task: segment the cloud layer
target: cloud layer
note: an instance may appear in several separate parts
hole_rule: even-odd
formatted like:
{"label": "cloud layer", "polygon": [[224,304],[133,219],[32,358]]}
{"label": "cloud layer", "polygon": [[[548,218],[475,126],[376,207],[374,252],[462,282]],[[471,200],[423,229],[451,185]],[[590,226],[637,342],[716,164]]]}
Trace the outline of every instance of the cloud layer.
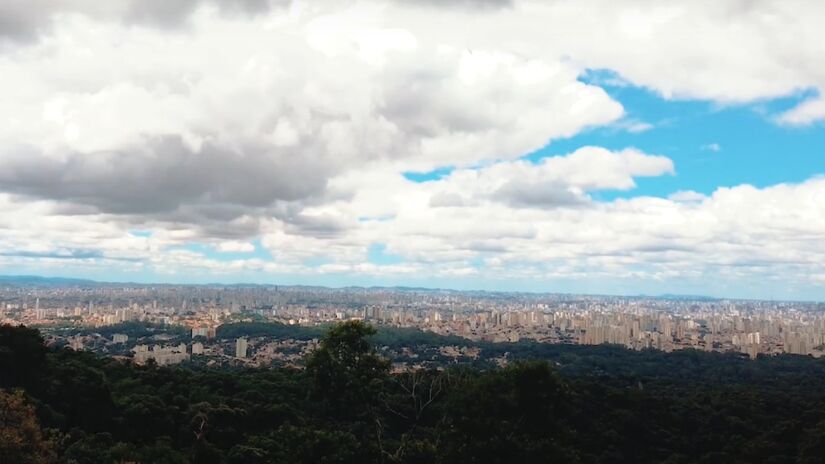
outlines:
{"label": "cloud layer", "polygon": [[[632,192],[640,178],[678,175],[668,154],[585,146],[567,154],[536,160],[525,156],[557,141],[606,124],[635,134],[653,129],[650,124],[626,118],[625,109],[595,82],[581,78],[590,69],[610,69],[622,82],[651,89],[666,99],[702,99],[729,106],[808,94],[798,106],[768,116],[780,126],[815,125],[825,117],[820,96],[825,85],[824,6],[800,1],[569,2],[493,1],[476,2],[196,0],[177,2],[122,0],[106,2],[40,0],[0,4],[0,265],[58,269],[68,263],[82,268],[166,272],[313,274],[326,273],[532,279],[615,277],[668,280],[713,274],[735,277],[782,275],[805,286],[824,283],[825,189],[822,179],[758,188],[745,185],[721,187],[711,195],[675,191],[669,198],[611,196],[616,192]],[[427,182],[412,182],[404,173],[436,171]],[[376,245],[390,258],[386,263],[369,256]]]}

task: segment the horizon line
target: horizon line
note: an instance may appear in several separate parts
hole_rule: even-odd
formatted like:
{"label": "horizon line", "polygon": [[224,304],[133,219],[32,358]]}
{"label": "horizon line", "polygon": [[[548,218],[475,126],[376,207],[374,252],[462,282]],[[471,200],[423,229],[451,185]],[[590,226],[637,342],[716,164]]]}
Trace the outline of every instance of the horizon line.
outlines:
{"label": "horizon line", "polygon": [[669,300],[698,301],[706,300],[721,301],[743,301],[823,304],[825,301],[817,300],[803,300],[744,298],[721,296],[664,292],[656,295],[644,294],[581,293],[552,291],[510,290],[464,289],[444,287],[411,286],[407,285],[355,285],[335,286],[315,284],[288,284],[244,282],[228,283],[220,281],[200,283],[164,282],[146,282],[119,280],[101,280],[77,277],[51,276],[32,274],[0,274],[0,284],[11,279],[37,279],[59,281],[72,281],[99,284],[108,284],[150,286],[175,286],[208,287],[212,286],[237,287],[246,286],[255,287],[319,288],[331,290],[362,289],[372,289],[419,290],[433,292],[444,291],[462,293],[517,294],[601,297]]}

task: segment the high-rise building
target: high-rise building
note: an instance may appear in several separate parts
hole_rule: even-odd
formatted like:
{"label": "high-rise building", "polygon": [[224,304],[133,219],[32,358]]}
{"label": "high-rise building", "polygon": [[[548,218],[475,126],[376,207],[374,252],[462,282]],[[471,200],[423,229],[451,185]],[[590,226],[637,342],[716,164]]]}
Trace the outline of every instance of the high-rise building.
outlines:
{"label": "high-rise building", "polygon": [[211,327],[194,327],[192,330],[192,338],[199,336],[210,338],[214,338],[216,334],[215,328]]}
{"label": "high-rise building", "polygon": [[194,338],[198,336],[201,336],[206,337],[208,328],[204,327],[194,327],[191,334],[192,338]]}
{"label": "high-rise building", "polygon": [[247,358],[247,353],[248,343],[246,339],[242,337],[237,339],[236,344],[236,358]]}

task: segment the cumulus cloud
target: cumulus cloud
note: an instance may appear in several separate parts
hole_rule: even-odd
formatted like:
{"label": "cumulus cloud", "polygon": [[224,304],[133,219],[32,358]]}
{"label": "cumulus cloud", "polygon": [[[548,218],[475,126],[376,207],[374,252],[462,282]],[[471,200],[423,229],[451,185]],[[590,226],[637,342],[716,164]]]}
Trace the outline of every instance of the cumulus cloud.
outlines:
{"label": "cumulus cloud", "polygon": [[[525,160],[525,155],[594,127],[607,126],[639,134],[652,126],[629,115],[600,85],[641,85],[667,98],[705,99],[724,104],[741,104],[825,88],[822,27],[825,7],[809,2],[622,1],[549,2],[524,0],[432,1],[146,1],[141,0],[0,2],[0,264],[6,267],[22,265],[148,268],[168,273],[197,269],[213,272],[416,274],[547,279],[604,275],[663,279],[714,272],[759,273],[771,262],[794,280],[823,274],[823,180],[762,188],[735,186],[710,193],[678,192],[667,198],[633,197],[638,178],[675,175],[678,167],[663,153],[583,147],[561,156]],[[825,117],[819,96],[775,117],[780,124],[807,125]],[[272,261],[254,257],[221,261],[181,246],[200,241],[223,253],[252,253],[255,239],[275,257]],[[368,248],[377,242],[405,262],[391,266],[369,263]],[[401,173],[439,169],[449,173],[431,182],[413,183]],[[612,69],[611,82],[582,78],[589,69]],[[622,200],[596,201],[598,191],[623,191]],[[153,231],[149,237],[132,235],[134,229]]]}
{"label": "cumulus cloud", "polygon": [[93,152],[66,152],[54,157],[24,149],[3,153],[0,184],[6,191],[43,198],[58,199],[94,206],[102,212],[124,214],[162,213],[176,210],[183,205],[193,204],[206,205],[219,216],[228,212],[224,219],[229,220],[243,214],[243,210],[228,211],[220,205],[241,205],[247,207],[264,207],[279,199],[287,201],[305,198],[323,189],[325,181],[324,165],[317,162],[310,153],[296,154],[292,157],[274,156],[264,147],[223,147],[206,143],[197,150],[192,150],[177,136],[145,138],[141,144],[127,145],[117,150]]}
{"label": "cumulus cloud", "polygon": [[[666,199],[643,197],[591,204],[586,207],[527,208],[488,201],[469,206],[429,208],[429,184],[383,186],[412,200],[397,204],[397,214],[389,220],[367,221],[332,237],[290,233],[276,226],[262,237],[262,244],[272,252],[276,260],[242,259],[224,262],[172,246],[189,240],[169,230],[160,230],[149,238],[123,234],[117,224],[104,217],[55,215],[47,201],[31,204],[25,219],[20,217],[13,199],[5,197],[0,223],[5,238],[0,245],[0,263],[17,267],[37,262],[39,266],[79,266],[126,269],[149,266],[157,272],[175,274],[186,271],[225,274],[244,272],[305,275],[363,272],[372,275],[461,275],[461,269],[472,269],[477,275],[500,278],[536,280],[563,278],[693,279],[710,276],[721,278],[772,278],[778,271],[787,282],[811,283],[810,276],[825,274],[825,222],[825,184],[821,178],[798,184],[785,184],[763,189],[747,186],[719,189],[709,196],[689,193]],[[366,262],[367,248],[378,241],[386,244],[386,252],[405,260],[391,268]],[[225,251],[250,249],[250,244],[216,245]],[[360,204],[340,204],[342,210],[362,208]],[[314,266],[306,260],[325,259],[324,265]]]}
{"label": "cumulus cloud", "polygon": [[675,173],[672,161],[666,157],[646,154],[632,148],[614,152],[598,147],[583,147],[568,155],[545,158],[536,163],[521,160],[497,163],[480,169],[460,169],[441,180],[428,183],[427,188],[433,191],[429,204],[434,207],[465,206],[487,200],[506,204],[512,207],[543,208],[572,207],[586,205],[591,201],[586,192],[598,190],[626,190],[635,187],[634,177],[655,176]]}
{"label": "cumulus cloud", "polygon": [[156,0],[115,0],[103,2],[92,0],[34,0],[19,2],[13,0],[0,2],[0,41],[25,42],[37,40],[40,36],[49,34],[55,23],[60,21],[60,15],[83,15],[94,19],[119,21],[125,24],[136,24],[166,28],[182,26],[196,9],[205,6],[217,8],[227,14],[245,13],[250,14],[265,12],[271,7],[288,5],[288,0],[279,1],[267,0],[178,0],[174,1]]}
{"label": "cumulus cloud", "polygon": [[678,202],[689,202],[702,201],[706,199],[706,196],[698,192],[689,190],[687,191],[678,191],[668,196],[668,199]]}
{"label": "cumulus cloud", "polygon": [[778,116],[777,121],[782,124],[793,125],[807,125],[820,120],[825,119],[825,98],[817,97],[805,101]]}
{"label": "cumulus cloud", "polygon": [[[302,208],[334,193],[326,190],[329,178],[371,163],[391,162],[397,170],[463,166],[489,160],[513,158],[541,147],[553,138],[572,135],[588,126],[609,123],[624,111],[602,89],[576,81],[577,69],[564,63],[493,50],[477,51],[449,47],[419,31],[388,27],[386,9],[368,4],[291,13],[278,8],[267,15],[239,18],[206,8],[193,9],[190,28],[183,35],[96,21],[83,16],[65,16],[41,42],[0,58],[0,71],[9,85],[0,90],[4,103],[0,119],[0,190],[87,206],[103,214],[128,215],[131,222],[158,220],[204,227],[213,219],[229,226],[245,215],[276,217],[295,227],[315,231],[338,229],[343,221],[300,213]],[[227,230],[222,236],[256,232],[254,219],[239,222],[244,231]]]}
{"label": "cumulus cloud", "polygon": [[[404,191],[405,201],[397,203],[397,213],[392,220],[366,223],[344,235],[322,242],[341,263],[362,263],[367,245],[379,240],[386,243],[386,252],[403,257],[408,264],[423,263],[434,269],[475,267],[480,275],[530,279],[542,279],[605,276],[647,279],[697,278],[703,276],[768,278],[778,271],[789,281],[810,283],[809,275],[822,272],[825,206],[825,184],[822,179],[761,189],[745,185],[732,188],[720,188],[709,196],[687,191],[667,199],[642,197],[590,204],[586,207],[539,208],[488,201],[473,204],[451,203],[449,207],[431,207],[428,192],[435,192],[451,182],[449,178],[438,182],[408,185],[402,179],[393,187],[377,186],[373,193],[384,192],[383,198],[392,198],[391,190]],[[278,234],[264,240],[265,245],[285,256],[296,256],[318,250],[320,242],[303,236]],[[341,208],[360,208],[360,205],[342,204]]]}
{"label": "cumulus cloud", "polygon": [[468,200],[458,193],[440,192],[433,195],[430,199],[429,206],[437,208],[440,207],[458,207],[467,205]]}
{"label": "cumulus cloud", "polygon": [[496,199],[514,207],[527,207],[550,208],[565,206],[574,206],[587,203],[587,199],[579,193],[566,187],[550,183],[536,184],[523,183],[517,180],[510,180],[492,194]]}
{"label": "cumulus cloud", "polygon": [[249,253],[255,251],[255,247],[252,243],[239,241],[224,241],[218,243],[215,247],[217,251],[224,252]]}

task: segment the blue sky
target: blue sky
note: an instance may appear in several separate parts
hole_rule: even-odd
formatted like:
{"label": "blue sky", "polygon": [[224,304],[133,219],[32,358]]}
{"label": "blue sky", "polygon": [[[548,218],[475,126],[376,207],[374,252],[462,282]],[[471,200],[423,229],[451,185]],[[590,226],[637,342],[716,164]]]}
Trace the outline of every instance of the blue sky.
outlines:
{"label": "blue sky", "polygon": [[[616,150],[634,147],[647,153],[664,155],[672,159],[676,167],[676,175],[636,179],[637,188],[626,191],[598,192],[595,196],[600,200],[642,195],[666,197],[675,192],[689,190],[711,195],[717,188],[746,184],[763,187],[785,182],[797,183],[825,172],[825,131],[820,123],[802,127],[777,124],[775,117],[812,96],[810,91],[786,97],[742,104],[723,104],[707,101],[665,99],[655,91],[636,86],[621,80],[612,71],[588,71],[579,79],[583,82],[596,82],[614,99],[623,104],[626,117],[612,126],[589,128],[572,137],[555,140],[541,149],[522,157],[535,163],[544,158],[569,154],[582,146],[594,145]],[[404,175],[411,181],[424,182],[442,178],[451,172],[451,168],[441,168],[427,172],[408,172]],[[635,124],[649,124],[650,128],[636,132],[623,127]]]}
{"label": "blue sky", "polygon": [[625,107],[628,120],[645,122],[654,125],[653,129],[637,133],[606,128],[597,128],[571,138],[554,143],[530,156],[531,159],[563,154],[583,145],[598,145],[614,149],[630,146],[639,148],[646,152],[666,155],[675,162],[677,175],[638,179],[638,188],[632,194],[664,196],[679,190],[692,190],[710,195],[717,187],[747,184],[762,187],[784,182],[799,182],[825,172],[825,133],[820,125],[804,127],[779,125],[773,118],[811,96],[806,92],[780,99],[736,105],[722,105],[710,102],[694,101],[664,100],[655,93],[638,87],[604,85],[605,90]]}

